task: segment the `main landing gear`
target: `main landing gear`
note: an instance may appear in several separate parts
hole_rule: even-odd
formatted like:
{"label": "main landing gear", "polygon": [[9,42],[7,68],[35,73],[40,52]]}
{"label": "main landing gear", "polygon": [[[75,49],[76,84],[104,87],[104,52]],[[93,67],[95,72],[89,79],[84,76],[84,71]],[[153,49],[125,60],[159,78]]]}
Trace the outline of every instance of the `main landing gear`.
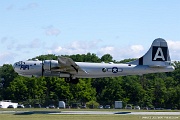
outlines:
{"label": "main landing gear", "polygon": [[67,77],[66,79],[65,77],[65,82],[68,83],[76,84],[79,83],[79,79],[77,78]]}

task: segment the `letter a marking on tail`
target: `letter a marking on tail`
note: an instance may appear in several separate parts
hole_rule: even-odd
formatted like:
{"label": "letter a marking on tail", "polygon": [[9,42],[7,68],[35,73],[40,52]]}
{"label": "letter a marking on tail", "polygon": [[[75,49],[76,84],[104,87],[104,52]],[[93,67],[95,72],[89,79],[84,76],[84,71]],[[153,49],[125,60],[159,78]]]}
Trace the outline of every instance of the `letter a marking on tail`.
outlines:
{"label": "letter a marking on tail", "polygon": [[161,58],[164,62],[165,60],[165,58],[163,52],[161,48],[158,48],[156,52],[155,56],[153,60],[155,61],[159,58]]}
{"label": "letter a marking on tail", "polygon": [[167,61],[167,49],[169,48],[165,47],[158,47],[154,46],[152,52],[152,61]]}

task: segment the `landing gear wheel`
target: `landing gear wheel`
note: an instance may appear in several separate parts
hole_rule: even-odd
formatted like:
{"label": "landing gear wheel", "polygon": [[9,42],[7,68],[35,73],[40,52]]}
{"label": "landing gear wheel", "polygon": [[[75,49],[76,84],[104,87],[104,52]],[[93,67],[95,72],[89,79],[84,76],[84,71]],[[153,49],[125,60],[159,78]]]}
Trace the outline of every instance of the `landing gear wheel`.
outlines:
{"label": "landing gear wheel", "polygon": [[74,84],[75,84],[79,83],[79,79],[77,78],[73,79],[71,79],[71,83]]}
{"label": "landing gear wheel", "polygon": [[79,83],[79,79],[78,78],[74,78],[74,79],[70,77],[71,78],[65,78],[65,82],[68,83],[76,84]]}
{"label": "landing gear wheel", "polygon": [[71,79],[69,78],[65,78],[65,82],[67,83],[71,83]]}

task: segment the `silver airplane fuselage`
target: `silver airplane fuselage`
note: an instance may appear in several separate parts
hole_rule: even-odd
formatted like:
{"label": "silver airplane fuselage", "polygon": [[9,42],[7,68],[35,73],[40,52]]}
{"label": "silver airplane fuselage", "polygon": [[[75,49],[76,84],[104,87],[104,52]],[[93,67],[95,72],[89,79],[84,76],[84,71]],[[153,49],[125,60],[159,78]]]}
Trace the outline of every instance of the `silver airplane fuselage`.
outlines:
{"label": "silver airplane fuselage", "polygon": [[150,73],[167,72],[172,72],[174,69],[174,67],[169,65],[170,66],[160,67],[151,67],[147,65],[141,65],[125,64],[105,63],[98,63],[78,62],[74,62],[84,71],[78,71],[71,74],[66,72],[64,72],[64,69],[52,69],[55,67],[59,67],[58,62],[59,61],[51,60],[53,61],[48,61],[52,64],[49,64],[49,69],[45,69],[48,67],[43,67],[43,65],[42,61],[23,61],[15,63],[14,66],[13,65],[15,71],[20,75],[30,77],[34,76],[38,77],[43,76],[51,76],[66,77],[70,77],[72,75],[71,77],[79,78],[93,78],[112,77],[122,76],[131,75],[141,75]]}
{"label": "silver airplane fuselage", "polygon": [[65,78],[65,81],[71,83],[78,83],[80,77],[81,78],[96,78],[109,77],[113,77],[131,75],[141,75],[151,73],[170,72],[174,71],[174,67],[172,66],[168,47],[167,43],[164,39],[160,38],[156,38],[153,42],[149,50],[143,56],[136,60],[128,63],[122,64],[116,64],[111,62],[109,63],[96,63],[80,62],[76,62],[69,58],[61,56],[59,56],[57,60],[32,61],[25,61],[17,62],[13,65],[14,69],[19,75],[31,77],[34,76],[38,77],[41,76],[56,76],[60,77]]}

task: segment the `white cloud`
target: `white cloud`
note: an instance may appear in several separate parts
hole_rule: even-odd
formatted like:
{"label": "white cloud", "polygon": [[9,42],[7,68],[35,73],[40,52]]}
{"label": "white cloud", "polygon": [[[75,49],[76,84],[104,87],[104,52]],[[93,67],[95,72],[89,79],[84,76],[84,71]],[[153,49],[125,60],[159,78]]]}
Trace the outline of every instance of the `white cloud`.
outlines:
{"label": "white cloud", "polygon": [[97,40],[96,40],[94,41],[77,41],[71,42],[73,43],[68,46],[68,47],[72,49],[78,49],[76,48],[80,49],[84,49],[91,50],[95,48],[97,48],[98,43],[102,42]]}
{"label": "white cloud", "polygon": [[7,52],[5,53],[1,53],[0,56],[0,66],[4,64],[12,64],[14,62],[14,58],[15,54],[13,53]]}
{"label": "white cloud", "polygon": [[4,43],[8,40],[8,37],[2,37],[0,41],[2,45]]}
{"label": "white cloud", "polygon": [[60,47],[57,47],[53,50],[48,50],[47,53],[50,54],[54,54],[55,53],[56,54],[61,52],[63,48],[59,46]]}
{"label": "white cloud", "polygon": [[47,53],[50,54],[56,54],[60,55],[65,54],[69,55],[76,54],[83,54],[88,52],[88,50],[86,49],[81,48],[77,47],[76,48],[73,44],[72,47],[67,46],[69,47],[66,46],[64,47],[59,46],[53,49],[51,49],[47,50]]}
{"label": "white cloud", "polygon": [[[54,44],[50,47],[47,48],[42,48],[44,45],[39,45],[44,43],[38,39],[35,39],[30,42],[31,43],[25,44],[21,44],[18,46],[26,50],[28,53],[29,48],[32,48],[33,48],[30,53],[31,53],[40,48],[40,46],[44,51],[44,53],[47,54],[66,55],[81,54],[85,54],[89,52],[91,53],[95,53],[96,55],[100,57],[104,55],[105,54],[111,54],[113,57],[113,59],[118,61],[121,60],[131,58],[138,58],[144,55],[149,49],[149,47],[145,49],[144,48],[142,45],[138,45],[120,46],[117,47],[113,46],[100,46],[99,42],[100,43],[104,41],[94,40],[96,41],[75,41],[65,46],[57,45],[59,44]],[[172,60],[176,60],[180,59],[180,42],[178,41],[168,41],[169,49],[170,49],[170,53]],[[28,48],[27,50],[24,48]]]}
{"label": "white cloud", "polygon": [[27,45],[29,48],[40,48],[41,47],[43,43],[42,42],[40,39],[37,38],[33,40]]}
{"label": "white cloud", "polygon": [[9,10],[7,11],[13,10],[14,6],[13,4],[12,4],[8,6],[7,5],[6,10]]}
{"label": "white cloud", "polygon": [[18,44],[16,45],[16,49],[17,51],[21,51],[23,49],[33,49],[31,48],[36,49],[38,49],[43,47],[44,45],[44,44],[40,39],[36,38],[33,40],[32,40],[28,43],[24,43]]}
{"label": "white cloud", "polygon": [[132,52],[136,53],[140,53],[139,52],[144,50],[143,46],[141,45],[132,45],[131,47],[130,45],[130,50],[131,48]]}
{"label": "white cloud", "polygon": [[169,41],[167,41],[168,45],[171,59],[174,60],[180,60],[180,41],[167,40]]}
{"label": "white cloud", "polygon": [[102,42],[100,40],[96,40],[94,41],[75,41],[70,44],[66,46],[60,46],[54,45],[47,50],[47,53],[50,54],[56,54],[60,55],[65,54],[69,55],[76,54],[85,54],[89,52],[92,52],[98,48],[97,45],[98,47],[98,43]]}
{"label": "white cloud", "polygon": [[132,46],[118,47],[108,46],[100,48],[98,52],[98,55],[101,56],[105,54],[110,54],[112,55],[114,60],[121,60],[131,58],[137,58],[143,55],[144,49],[142,45],[130,45]]}
{"label": "white cloud", "polygon": [[15,39],[12,37],[5,36],[1,38],[0,39],[1,46],[2,45],[4,46],[0,48],[2,49],[12,50],[14,48],[15,44]]}
{"label": "white cloud", "polygon": [[34,2],[35,3],[29,3],[18,8],[17,9],[17,4],[16,6],[12,4],[9,5],[5,8],[7,11],[14,10],[18,9],[23,11],[28,10],[34,9],[39,7],[39,4]]}
{"label": "white cloud", "polygon": [[141,45],[134,45],[122,47],[108,46],[99,46],[99,43],[104,41],[100,41],[96,40],[98,41],[75,41],[70,44],[66,46],[60,46],[54,45],[47,50],[48,55],[49,54],[64,55],[81,54],[85,54],[89,52],[91,53],[95,53],[96,55],[100,57],[106,54],[108,54],[112,55],[114,60],[121,60],[131,58],[137,58],[142,56],[146,51],[144,51],[144,47]]}
{"label": "white cloud", "polygon": [[114,49],[117,49],[112,46],[105,46],[107,47],[103,47],[99,49],[98,54],[102,55],[107,54],[109,54],[114,55],[114,54],[116,50]]}
{"label": "white cloud", "polygon": [[167,41],[169,48],[170,49],[174,51],[180,50],[180,41],[174,41],[171,40]]}
{"label": "white cloud", "polygon": [[38,8],[39,4],[35,3],[30,3],[26,5],[21,8],[20,10],[26,10]]}
{"label": "white cloud", "polygon": [[52,26],[47,26],[49,27],[45,28],[45,34],[49,36],[58,36],[61,32],[59,29]]}

